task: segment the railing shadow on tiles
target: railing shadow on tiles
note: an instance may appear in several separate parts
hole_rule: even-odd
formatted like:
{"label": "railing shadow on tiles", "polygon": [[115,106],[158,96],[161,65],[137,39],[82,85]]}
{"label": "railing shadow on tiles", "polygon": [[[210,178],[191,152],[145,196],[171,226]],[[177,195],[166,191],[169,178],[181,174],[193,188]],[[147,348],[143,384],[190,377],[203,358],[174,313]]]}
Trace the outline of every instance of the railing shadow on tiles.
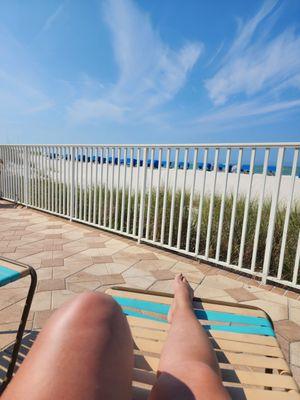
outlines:
{"label": "railing shadow on tiles", "polygon": [[300,237],[300,160],[299,153],[300,143],[259,143],[255,144],[218,144],[123,145],[0,145],[0,179],[2,198],[80,222],[131,237],[141,242],[149,243],[258,277],[264,282],[271,281],[299,289]]}

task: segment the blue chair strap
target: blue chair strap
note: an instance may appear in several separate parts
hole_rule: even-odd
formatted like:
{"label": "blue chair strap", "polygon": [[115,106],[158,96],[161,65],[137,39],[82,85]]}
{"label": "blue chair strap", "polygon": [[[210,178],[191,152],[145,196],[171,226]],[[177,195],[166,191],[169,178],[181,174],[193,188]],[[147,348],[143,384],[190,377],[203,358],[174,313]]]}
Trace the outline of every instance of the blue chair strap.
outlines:
{"label": "blue chair strap", "polygon": [[20,272],[18,272],[9,268],[2,266],[0,266],[0,286],[3,286],[11,282],[18,280],[21,276]]}
{"label": "blue chair strap", "polygon": [[[248,326],[226,325],[201,325],[206,330],[225,331],[234,333],[253,334],[265,336],[270,336],[275,337],[273,329],[269,327],[257,326]],[[124,314],[130,316],[151,320],[164,323],[168,323],[166,319],[161,318],[126,309],[123,309]]]}
{"label": "blue chair strap", "polygon": [[[230,313],[214,311],[209,311],[196,309],[194,311],[198,319],[205,320],[234,323],[254,325],[259,326],[263,326],[273,328],[269,320],[265,318],[252,316],[239,315]],[[169,310],[170,306],[166,304],[158,303],[136,299],[119,297],[117,296],[113,298],[123,307],[129,307],[139,309],[150,312],[159,313],[157,314],[167,315]]]}

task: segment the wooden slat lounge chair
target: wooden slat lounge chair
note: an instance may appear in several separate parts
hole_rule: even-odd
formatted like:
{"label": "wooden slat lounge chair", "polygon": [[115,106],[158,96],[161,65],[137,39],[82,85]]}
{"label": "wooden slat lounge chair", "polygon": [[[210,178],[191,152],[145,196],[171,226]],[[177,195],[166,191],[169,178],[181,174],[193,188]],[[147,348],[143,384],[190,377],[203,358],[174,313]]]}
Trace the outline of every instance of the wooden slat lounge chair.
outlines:
{"label": "wooden slat lounge chair", "polygon": [[[194,298],[194,308],[199,321],[207,331],[217,355],[222,374],[223,381],[233,400],[299,400],[300,396],[297,385],[292,376],[289,366],[285,360],[276,339],[271,319],[264,311],[256,307],[224,302]],[[161,351],[168,331],[167,314],[173,296],[169,294],[116,287],[109,289],[106,293],[111,294],[121,306],[127,317],[135,343],[135,363],[133,389],[133,400],[147,399],[155,380]]]}
{"label": "wooden slat lounge chair", "polygon": [[0,287],[16,281],[25,277],[30,276],[31,280],[25,304],[23,310],[19,326],[17,332],[16,336],[16,340],[13,346],[11,357],[6,371],[6,375],[2,382],[0,386],[0,396],[12,378],[17,360],[19,351],[21,344],[30,309],[34,294],[37,282],[37,278],[35,270],[32,267],[20,262],[2,257],[0,257]]}

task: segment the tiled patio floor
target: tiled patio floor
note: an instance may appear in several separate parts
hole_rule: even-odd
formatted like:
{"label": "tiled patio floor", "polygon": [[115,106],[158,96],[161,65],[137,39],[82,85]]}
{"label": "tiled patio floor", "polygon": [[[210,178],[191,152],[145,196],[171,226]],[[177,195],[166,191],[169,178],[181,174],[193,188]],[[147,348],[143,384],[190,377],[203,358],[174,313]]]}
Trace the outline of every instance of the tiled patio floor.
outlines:
{"label": "tiled patio floor", "polygon": [[[135,242],[115,235],[30,209],[18,207],[0,200],[0,255],[27,263],[36,268],[38,276],[38,285],[31,311],[27,328],[37,330],[41,328],[53,310],[78,293],[88,290],[105,291],[109,286],[116,285],[171,292],[173,275],[179,272],[184,273],[195,290],[195,295],[208,298],[254,305],[262,308],[272,317],[281,346],[296,379],[300,384],[300,300],[299,295],[266,285],[261,285],[256,281],[176,255],[144,245],[139,245]],[[0,293],[0,347],[3,348],[13,341],[26,295],[29,282],[27,278],[1,288]]]}

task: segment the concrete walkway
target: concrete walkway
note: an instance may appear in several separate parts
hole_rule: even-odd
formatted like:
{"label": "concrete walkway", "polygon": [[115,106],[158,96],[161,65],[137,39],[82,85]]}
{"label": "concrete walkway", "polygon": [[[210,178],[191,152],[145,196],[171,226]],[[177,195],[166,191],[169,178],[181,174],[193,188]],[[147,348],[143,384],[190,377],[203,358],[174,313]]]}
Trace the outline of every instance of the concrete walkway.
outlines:
{"label": "concrete walkway", "polygon": [[[290,364],[295,378],[300,385],[300,298],[298,294],[268,285],[262,285],[257,281],[173,254],[144,245],[139,245],[134,241],[93,228],[33,210],[15,206],[5,201],[0,201],[0,255],[29,264],[36,268],[38,276],[38,285],[27,326],[28,330],[39,330],[52,312],[67,300],[86,290],[103,291],[114,285],[140,288],[168,292],[172,292],[172,280],[175,274],[181,272],[188,278],[197,296],[258,306],[267,311],[274,321],[278,339],[286,358]],[[0,293],[0,347],[4,348],[14,340],[29,282],[27,278],[1,288]]]}

